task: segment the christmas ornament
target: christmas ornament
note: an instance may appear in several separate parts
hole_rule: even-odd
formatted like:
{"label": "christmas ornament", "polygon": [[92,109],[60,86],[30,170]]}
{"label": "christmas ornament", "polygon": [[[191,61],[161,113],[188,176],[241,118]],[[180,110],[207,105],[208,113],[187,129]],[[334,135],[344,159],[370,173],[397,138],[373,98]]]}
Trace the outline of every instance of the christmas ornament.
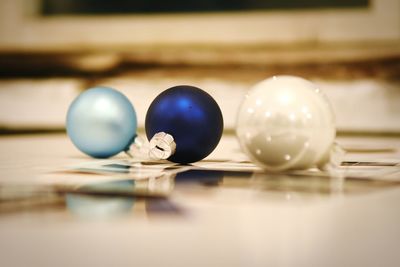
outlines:
{"label": "christmas ornament", "polygon": [[304,169],[315,166],[322,168],[333,161],[332,152],[336,132],[334,114],[330,104],[325,96],[316,85],[302,78],[293,76],[274,76],[255,85],[246,95],[241,105],[238,113],[236,130],[238,139],[245,153],[258,165],[269,171],[281,171],[291,169]]}
{"label": "christmas ornament", "polygon": [[185,164],[201,160],[209,155],[215,148],[219,142],[223,131],[223,119],[221,111],[215,100],[206,92],[196,87],[185,85],[171,87],[158,95],[151,104],[146,115],[145,126],[147,138],[150,140],[150,156],[157,158],[166,158],[173,162]]}
{"label": "christmas ornament", "polygon": [[105,87],[95,87],[87,90],[80,94],[73,102],[70,106],[67,114],[66,125],[67,133],[74,144],[77,148],[88,155],[97,158],[107,158],[117,154],[122,151],[128,150],[129,147],[133,142],[136,136],[137,123],[135,110],[129,100],[121,93],[111,88]]}

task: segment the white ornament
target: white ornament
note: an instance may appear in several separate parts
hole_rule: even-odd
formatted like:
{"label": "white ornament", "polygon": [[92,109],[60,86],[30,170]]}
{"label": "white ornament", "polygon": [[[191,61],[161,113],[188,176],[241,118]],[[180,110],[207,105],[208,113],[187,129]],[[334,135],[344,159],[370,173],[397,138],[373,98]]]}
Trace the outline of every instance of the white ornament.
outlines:
{"label": "white ornament", "polygon": [[236,132],[241,146],[250,159],[263,168],[270,171],[281,171],[291,169],[304,169],[317,166],[321,168],[326,166],[331,157],[330,153],[333,145],[336,133],[334,114],[329,101],[316,85],[305,79],[293,76],[275,76],[257,83],[247,94],[238,112]]}

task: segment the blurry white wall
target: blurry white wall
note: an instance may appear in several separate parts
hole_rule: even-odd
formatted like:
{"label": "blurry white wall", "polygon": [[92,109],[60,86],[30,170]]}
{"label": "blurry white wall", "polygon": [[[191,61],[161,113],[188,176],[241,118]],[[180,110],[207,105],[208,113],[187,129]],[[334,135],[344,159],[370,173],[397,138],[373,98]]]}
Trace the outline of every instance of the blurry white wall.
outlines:
{"label": "blurry white wall", "polygon": [[[140,64],[155,63],[166,69],[175,64],[198,66],[231,66],[233,71],[231,76],[184,74],[171,76],[168,71],[148,76],[145,71],[110,77],[102,76],[96,79],[97,83],[114,87],[124,92],[134,103],[139,115],[139,126],[143,126],[144,118],[147,108],[156,95],[168,87],[179,84],[191,84],[199,86],[212,94],[220,104],[224,114],[227,129],[234,129],[236,112],[243,95],[259,79],[267,78],[260,75],[241,80],[233,79],[235,75],[235,66],[258,67],[272,68],[276,65],[323,64],[339,62],[369,62],[374,60],[391,59],[400,61],[400,0],[371,0],[368,8],[274,11],[261,11],[222,13],[97,16],[76,16],[68,15],[47,17],[40,14],[40,0],[1,0],[0,5],[0,56],[32,54],[40,56],[36,67],[40,68],[40,61],[58,53],[69,66],[90,73],[111,69],[123,61]],[[0,128],[63,128],[67,107],[77,94],[93,83],[91,76],[65,77],[0,77]],[[312,80],[319,84],[329,97],[336,111],[339,130],[347,132],[400,132],[400,75],[392,81],[370,76],[352,79],[328,78],[311,75]],[[25,65],[23,60],[16,63]]]}

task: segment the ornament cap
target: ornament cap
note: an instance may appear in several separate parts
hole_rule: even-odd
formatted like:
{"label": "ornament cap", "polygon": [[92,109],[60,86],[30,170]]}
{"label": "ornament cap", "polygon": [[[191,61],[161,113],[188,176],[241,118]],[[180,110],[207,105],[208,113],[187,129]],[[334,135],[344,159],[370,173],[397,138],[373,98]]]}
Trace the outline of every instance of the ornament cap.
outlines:
{"label": "ornament cap", "polygon": [[166,159],[168,158],[175,153],[176,148],[176,144],[172,135],[169,134],[164,132],[158,132],[151,138],[149,146],[149,156],[150,158],[159,160],[160,159]]}
{"label": "ornament cap", "polygon": [[334,142],[331,147],[331,148],[328,152],[318,164],[318,168],[324,171],[328,172],[329,176],[332,177],[343,178],[343,173],[341,173],[339,169],[344,159],[346,152],[337,142]]}

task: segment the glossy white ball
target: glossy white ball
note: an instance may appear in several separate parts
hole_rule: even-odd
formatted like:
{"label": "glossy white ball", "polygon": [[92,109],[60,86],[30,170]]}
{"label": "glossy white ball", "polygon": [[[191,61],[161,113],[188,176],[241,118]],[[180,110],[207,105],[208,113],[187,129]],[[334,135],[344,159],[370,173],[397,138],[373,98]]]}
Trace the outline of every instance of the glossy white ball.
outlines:
{"label": "glossy white ball", "polygon": [[275,76],[259,82],[246,94],[238,113],[236,131],[241,147],[254,163],[270,171],[281,171],[291,169],[304,169],[323,164],[327,161],[329,152],[334,141],[336,132],[334,114],[331,106],[327,98],[316,85],[302,78],[294,76]]}

